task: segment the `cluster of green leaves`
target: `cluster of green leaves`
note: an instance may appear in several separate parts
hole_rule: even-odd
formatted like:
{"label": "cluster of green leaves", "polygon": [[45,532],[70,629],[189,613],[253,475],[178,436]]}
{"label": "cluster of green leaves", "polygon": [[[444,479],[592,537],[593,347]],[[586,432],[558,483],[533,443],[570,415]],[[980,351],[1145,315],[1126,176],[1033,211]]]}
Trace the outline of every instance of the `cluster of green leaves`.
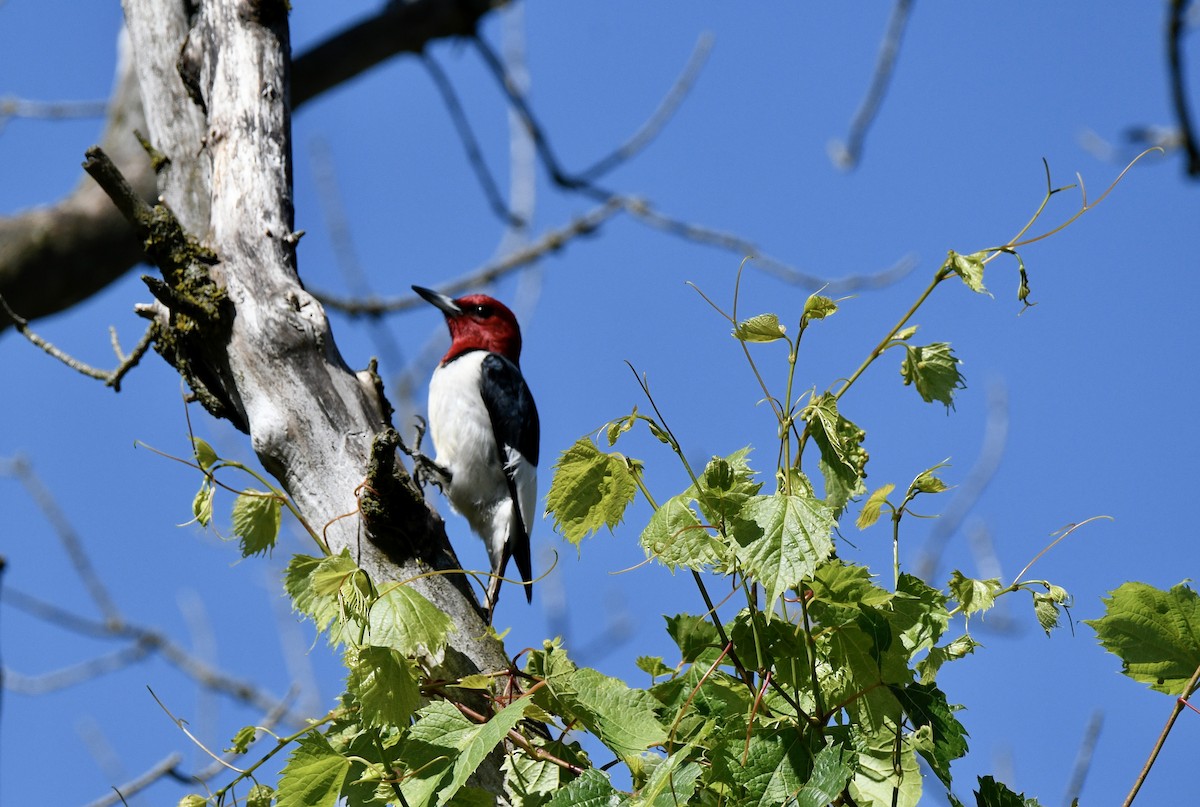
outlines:
{"label": "cluster of green leaves", "polygon": [[[953,572],[943,587],[900,570],[900,527],[916,498],[943,493],[942,462],[917,474],[900,496],[893,482],[866,493],[866,432],[842,411],[842,396],[888,350],[900,352],[900,377],[926,401],[950,407],[965,382],[949,343],[916,344],[912,317],[936,287],[955,276],[975,293],[986,293],[983,270],[998,255],[1013,255],[1019,266],[1018,300],[1029,306],[1026,269],[1016,250],[1029,226],[996,250],[948,256],[922,295],[849,377],[824,391],[793,392],[798,354],[806,329],[838,312],[839,301],[815,293],[805,302],[794,339],[774,313],[745,318],[725,313],[778,423],[779,449],[771,489],[750,465],[750,448],[712,459],[697,474],[655,406],[655,418],[634,411],[604,428],[608,452],[587,436],[560,454],[546,506],[562,536],[577,545],[602,527],[615,530],[640,491],[655,511],[638,538],[647,557],[673,573],[685,569],[695,581],[702,607],[665,618],[677,657],[641,656],[636,665],[649,679],[642,688],[575,664],[557,639],[529,653],[523,666],[457,680],[438,680],[431,672],[452,640],[452,621],[406,584],[376,585],[347,553],[332,555],[310,528],[323,557],[295,556],[284,584],[296,607],[344,654],[347,687],[336,708],[290,736],[277,736],[258,760],[216,793],[186,797],[188,807],[239,803],[260,807],[400,804],[404,807],[491,805],[500,786],[514,807],[653,807],[745,805],[917,805],[925,787],[922,762],[952,805],[963,804],[953,791],[952,763],[968,752],[967,734],[938,679],[941,668],[976,652],[968,619],[991,608],[999,597],[1022,590],[1031,595],[1034,616],[1048,635],[1071,600],[1065,589],[1046,580],[1021,580],[1033,561],[1009,584]],[[1200,601],[1186,585],[1162,592],[1139,583],[1113,591],[1106,616],[1090,623],[1132,677],[1168,694],[1190,696],[1200,677]],[[255,474],[266,490],[234,491],[233,531],[247,557],[273,548],[286,498]],[[688,474],[690,485],[660,502],[646,485],[643,462],[610,449],[639,423],[674,453]],[[894,551],[890,588],[868,569],[839,554],[839,530],[856,501],[858,529],[890,521]],[[217,470],[241,465],[219,459],[205,441],[194,440],[196,460],[205,477],[192,509],[201,525],[210,525]],[[787,345],[786,392],[777,398],[763,380],[749,345]],[[1036,807],[1036,802],[985,775],[973,793],[976,807]],[[228,751],[243,755],[270,733],[250,725],[237,733]],[[275,786],[258,781],[256,771],[277,753],[291,751]],[[478,778],[485,761],[501,752],[503,783]],[[815,445],[820,493],[806,469],[805,450]],[[613,757],[606,765],[592,764],[597,748]],[[729,592],[716,606],[709,586]]]}

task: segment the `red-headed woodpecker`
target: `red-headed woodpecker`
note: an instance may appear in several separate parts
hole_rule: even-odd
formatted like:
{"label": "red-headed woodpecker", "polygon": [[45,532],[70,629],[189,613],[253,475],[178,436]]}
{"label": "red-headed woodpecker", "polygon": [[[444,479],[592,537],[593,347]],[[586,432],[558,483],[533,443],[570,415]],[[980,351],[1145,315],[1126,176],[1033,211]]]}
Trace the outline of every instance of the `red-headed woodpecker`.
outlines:
{"label": "red-headed woodpecker", "polygon": [[539,451],[540,425],[534,400],[519,368],[521,337],[518,323],[509,308],[491,297],[477,294],[455,299],[422,287],[412,286],[415,292],[443,312],[451,335],[451,346],[433,373],[429,388],[428,413],[430,430],[437,451],[436,464],[446,472],[448,486],[444,486],[453,509],[465,517],[474,532],[484,541],[490,558],[492,576],[485,596],[489,619],[497,602],[500,583],[510,557],[514,559],[524,582],[527,600],[532,601],[530,536],[536,499],[536,469]]}

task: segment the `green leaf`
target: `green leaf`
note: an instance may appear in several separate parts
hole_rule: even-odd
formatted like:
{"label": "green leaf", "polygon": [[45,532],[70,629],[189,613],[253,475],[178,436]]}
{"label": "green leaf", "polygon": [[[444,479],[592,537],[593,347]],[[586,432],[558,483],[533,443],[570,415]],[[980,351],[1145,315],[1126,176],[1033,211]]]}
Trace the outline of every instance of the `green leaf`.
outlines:
{"label": "green leaf", "polygon": [[961,361],[953,355],[951,347],[948,343],[941,342],[923,346],[905,345],[906,354],[900,370],[905,385],[914,385],[917,391],[926,402],[939,401],[949,409],[954,405],[953,397],[956,390],[966,389],[965,380],[957,368]]}
{"label": "green leaf", "polygon": [[226,752],[230,752],[238,754],[245,754],[250,744],[254,742],[256,736],[257,730],[255,726],[250,725],[242,728],[235,735],[231,742],[231,746],[225,749]]}
{"label": "green leaf", "polygon": [[620,796],[611,784],[607,775],[596,768],[588,768],[583,774],[557,793],[546,805],[546,807],[611,807]]}
{"label": "green leaf", "polygon": [[823,319],[837,312],[838,308],[836,300],[817,294],[812,294],[807,298],[802,315],[802,320],[805,324],[812,320]]}
{"label": "green leaf", "polygon": [[[528,697],[514,701],[492,716],[485,724],[475,724],[454,738],[454,745],[460,752],[455,760],[450,782],[439,792],[438,803],[445,804],[467,781],[476,771],[488,755],[506,738],[508,734],[524,717],[526,707],[530,705]],[[447,710],[458,712],[452,705],[443,703]]]}
{"label": "green leaf", "polygon": [[656,656],[638,656],[635,662],[637,667],[648,674],[653,678],[672,674],[674,669],[666,665],[662,657]]}
{"label": "green leaf", "polygon": [[1060,608],[1049,593],[1033,592],[1034,611],[1040,625],[1048,637],[1052,630],[1059,627]]}
{"label": "green leaf", "polygon": [[640,807],[674,807],[688,803],[694,791],[702,769],[696,762],[684,761],[693,749],[686,748],[670,755],[657,766],[644,786],[640,789],[630,804]]}
{"label": "green leaf", "polygon": [[320,631],[324,631],[336,622],[338,627],[330,631],[329,642],[356,641],[361,630],[347,631],[351,625],[362,626],[366,624],[368,606],[375,596],[374,588],[367,576],[350,557],[348,550],[343,550],[339,555],[322,558],[300,555],[293,556],[285,573],[285,588],[293,600],[294,609],[312,618]]}
{"label": "green leaf", "polygon": [[672,570],[680,567],[699,570],[718,562],[721,557],[721,544],[709,534],[709,529],[703,526],[690,506],[692,498],[685,493],[670,498],[655,511],[639,539],[648,557],[653,557]]}
{"label": "green leaf", "polygon": [[767,807],[784,804],[805,807],[824,807],[836,799],[849,781],[852,773],[846,753],[839,745],[823,746],[822,741],[811,732],[788,727],[775,729],[759,728],[748,737],[733,737],[714,748],[712,764],[713,773],[725,787],[730,782],[738,788],[731,793],[728,803],[743,806]]}
{"label": "green leaf", "polygon": [[1039,802],[1033,798],[1026,798],[1024,793],[1015,794],[1002,783],[998,782],[991,776],[979,777],[979,790],[975,792],[977,807],[1039,807]]}
{"label": "green leaf", "polygon": [[835,518],[839,517],[850,499],[865,492],[865,467],[870,455],[861,447],[866,432],[839,413],[837,400],[831,393],[824,393],[813,400],[804,410],[803,417],[808,424],[810,433],[820,450],[821,458],[819,465],[825,479],[826,502],[832,510]]}
{"label": "green leaf", "polygon": [[581,438],[573,446],[562,453],[557,463],[547,497],[547,512],[553,515],[555,527],[566,539],[578,546],[582,539],[606,525],[610,530],[621,521],[625,510],[636,494],[636,482],[629,463],[619,455],[602,453],[589,439]]}
{"label": "green leaf", "polygon": [[[515,748],[506,753],[502,768],[505,774],[505,788],[512,800],[513,807],[542,807],[557,793],[576,779],[575,775],[551,759],[543,758],[535,759],[522,749]],[[571,764],[591,770],[577,743],[573,743],[569,746],[559,742],[547,742],[539,747],[556,760],[564,760]]]}
{"label": "green leaf", "polygon": [[971,654],[978,645],[969,635],[965,635],[944,646],[936,646],[931,648],[925,659],[921,660],[916,666],[922,683],[930,683],[934,681],[941,666],[948,661],[953,661]]}
{"label": "green leaf", "polygon": [[391,584],[381,592],[378,597],[370,606],[368,622],[367,643],[395,649],[405,656],[437,656],[445,646],[449,634],[454,628],[452,619],[411,586]]}
{"label": "green leaf", "polygon": [[232,513],[232,526],[234,534],[239,537],[243,558],[271,551],[274,546],[280,529],[282,503],[277,495],[266,492],[246,489],[235,500]]}
{"label": "green leaf", "polygon": [[548,643],[546,650],[531,653],[527,668],[530,673],[542,676],[547,683],[533,695],[535,703],[567,719],[579,722],[630,766],[647,749],[664,744],[668,736],[656,713],[656,701],[649,692],[630,688],[618,679],[605,676],[594,670],[576,668],[556,644]]}
{"label": "green leaf", "polygon": [[944,267],[949,268],[961,277],[965,284],[973,291],[980,293],[988,293],[983,284],[983,276],[985,268],[984,260],[988,255],[987,251],[978,252],[967,255],[963,255],[950,250]]}
{"label": "green leaf", "polygon": [[365,647],[347,653],[346,664],[348,669],[347,692],[360,706],[360,718],[363,725],[371,727],[390,726],[404,727],[420,703],[420,692],[413,664],[396,650],[384,647]]}
{"label": "green leaf", "polygon": [[856,521],[857,529],[864,530],[876,523],[880,516],[882,506],[887,500],[888,495],[895,489],[894,483],[888,483],[872,492],[864,504]]}
{"label": "green leaf", "polygon": [[948,461],[944,461],[918,474],[910,485],[909,490],[910,495],[915,493],[932,494],[943,492],[950,489],[939,477],[934,476],[934,472],[948,466]]}
{"label": "green leaf", "polygon": [[695,484],[686,493],[695,498],[703,515],[708,519],[710,524],[719,526],[734,518],[747,499],[759,493],[763,484],[754,480],[755,473],[750,467],[747,459],[751,449],[747,446],[724,458],[713,456]]}
{"label": "green leaf", "polygon": [[208,800],[203,796],[196,794],[189,794],[180,799],[177,803],[177,807],[206,807]]}
{"label": "green leaf", "polygon": [[334,807],[352,762],[335,751],[324,737],[314,731],[300,738],[281,773],[277,795],[277,807]]}
{"label": "green leaf", "polygon": [[833,552],[832,530],[836,522],[829,508],[821,501],[806,497],[777,494],[751,497],[742,508],[736,521],[735,532],[737,558],[744,570],[766,588],[767,602],[773,604],[785,591],[796,587],[804,577],[811,575],[818,564]]}
{"label": "green leaf", "polygon": [[901,573],[890,605],[896,616],[893,622],[910,656],[923,649],[930,647],[939,640],[949,625],[950,616],[946,606],[947,598],[942,592],[929,586],[922,579],[907,573]]}
{"label": "green leaf", "polygon": [[775,341],[784,337],[786,333],[785,327],[781,325],[776,314],[761,314],[739,322],[731,334],[742,342],[762,343]]}
{"label": "green leaf", "polygon": [[207,527],[211,524],[214,492],[215,488],[206,478],[203,482],[194,499],[192,509],[196,520],[202,527]]}
{"label": "green leaf", "polygon": [[952,783],[950,763],[966,755],[968,748],[966,730],[954,716],[954,712],[962,707],[949,705],[944,693],[934,685],[914,683],[902,688],[894,688],[895,693],[914,728],[929,727],[929,742],[918,746],[917,750],[948,790]]}
{"label": "green leaf", "polygon": [[208,471],[219,461],[219,457],[210,444],[201,438],[192,437],[193,446],[195,459],[202,470]]}
{"label": "green leaf", "polygon": [[1095,630],[1103,647],[1121,659],[1123,674],[1168,695],[1181,696],[1188,680],[1200,664],[1200,599],[1192,588],[1182,583],[1166,592],[1143,583],[1127,582],[1115,590],[1104,601],[1107,610],[1103,617],[1084,622]]}
{"label": "green leaf", "polygon": [[916,334],[919,328],[917,325],[912,325],[904,328],[896,332],[892,339],[903,341],[906,341]]}
{"label": "green leaf", "polygon": [[681,659],[684,663],[693,663],[707,654],[710,660],[714,659],[721,649],[717,629],[706,617],[686,614],[665,617],[668,633],[680,649]]}
{"label": "green leaf", "polygon": [[1000,590],[1001,584],[999,578],[979,579],[966,578],[960,571],[955,570],[948,584],[951,595],[960,605],[963,615],[968,617],[974,613],[989,610],[994,604],[996,591]]}
{"label": "green leaf", "polygon": [[876,742],[858,750],[856,775],[850,785],[850,793],[857,804],[890,805],[894,807],[915,807],[919,804],[922,790],[922,776],[911,741],[905,739],[901,744],[898,756],[891,738],[883,742]]}

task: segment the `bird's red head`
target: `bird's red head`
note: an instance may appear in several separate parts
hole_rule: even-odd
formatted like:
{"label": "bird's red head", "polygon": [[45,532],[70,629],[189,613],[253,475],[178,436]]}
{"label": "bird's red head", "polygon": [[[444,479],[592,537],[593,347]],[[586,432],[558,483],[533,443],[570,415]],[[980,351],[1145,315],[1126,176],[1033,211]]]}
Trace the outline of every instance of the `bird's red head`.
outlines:
{"label": "bird's red head", "polygon": [[518,365],[522,342],[519,326],[511,310],[502,303],[487,295],[473,294],[454,299],[425,288],[413,286],[414,291],[443,312],[452,338],[450,349],[443,358],[443,363],[471,350],[480,349],[501,354]]}

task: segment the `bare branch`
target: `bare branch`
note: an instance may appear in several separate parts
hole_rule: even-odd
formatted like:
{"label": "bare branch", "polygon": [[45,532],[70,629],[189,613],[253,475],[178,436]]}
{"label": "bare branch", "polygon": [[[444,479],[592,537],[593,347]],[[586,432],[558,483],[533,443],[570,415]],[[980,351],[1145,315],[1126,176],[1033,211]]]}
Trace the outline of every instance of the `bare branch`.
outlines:
{"label": "bare branch", "polygon": [[468,161],[494,213],[510,227],[520,227],[525,223],[509,209],[501,194],[497,185],[486,164],[482,152],[451,81],[439,64],[429,54],[424,54],[422,61],[445,105],[465,150]]}
{"label": "bare branch", "polygon": [[1187,28],[1186,17],[1190,0],[1170,0],[1166,47],[1168,60],[1171,95],[1183,148],[1187,156],[1186,174],[1191,177],[1200,177],[1200,151],[1191,117],[1188,98],[1185,86],[1185,72],[1182,41]]}
{"label": "bare branch", "polygon": [[[592,234],[606,221],[624,208],[620,200],[613,199],[578,217],[562,228],[548,232],[527,247],[519,249],[496,261],[486,264],[461,278],[439,286],[444,293],[453,294],[490,283],[551,253],[559,251],[575,238]],[[321,292],[313,292],[324,305],[351,316],[378,316],[412,309],[422,304],[419,297],[409,295],[395,298],[358,300],[343,298]]]}
{"label": "bare branch", "polygon": [[892,77],[906,26],[912,11],[913,0],[896,0],[885,35],[881,43],[874,73],[866,94],[850,125],[850,129],[845,142],[834,141],[830,146],[830,155],[835,165],[845,170],[852,170],[860,162],[866,136],[880,109]]}
{"label": "bare branch", "polygon": [[125,803],[126,798],[133,796],[162,779],[168,777],[177,778],[176,768],[182,763],[182,755],[176,751],[164,758],[134,779],[113,788],[113,793],[89,803],[86,807],[109,807],[113,805]]}
{"label": "bare branch", "polygon": [[104,115],[108,105],[106,101],[59,101],[49,102],[24,99],[13,96],[0,97],[0,132],[14,118],[53,120],[85,118],[97,118]]}
{"label": "bare branch", "polygon": [[622,145],[581,172],[578,177],[586,181],[591,181],[607,173],[614,168],[629,160],[653,141],[673,116],[694,85],[707,61],[713,47],[714,37],[705,33],[698,40],[686,65],[678,78],[649,119]]}
{"label": "bare branch", "polygon": [[37,347],[77,372],[89,377],[103,381],[108,386],[119,392],[122,379],[137,365],[150,346],[153,338],[154,328],[149,326],[130,354],[124,354],[118,342],[115,329],[109,328],[112,342],[119,364],[111,371],[96,368],[69,355],[30,329],[27,321],[12,310],[4,298],[0,295],[0,318],[5,318],[14,326],[16,330]]}

